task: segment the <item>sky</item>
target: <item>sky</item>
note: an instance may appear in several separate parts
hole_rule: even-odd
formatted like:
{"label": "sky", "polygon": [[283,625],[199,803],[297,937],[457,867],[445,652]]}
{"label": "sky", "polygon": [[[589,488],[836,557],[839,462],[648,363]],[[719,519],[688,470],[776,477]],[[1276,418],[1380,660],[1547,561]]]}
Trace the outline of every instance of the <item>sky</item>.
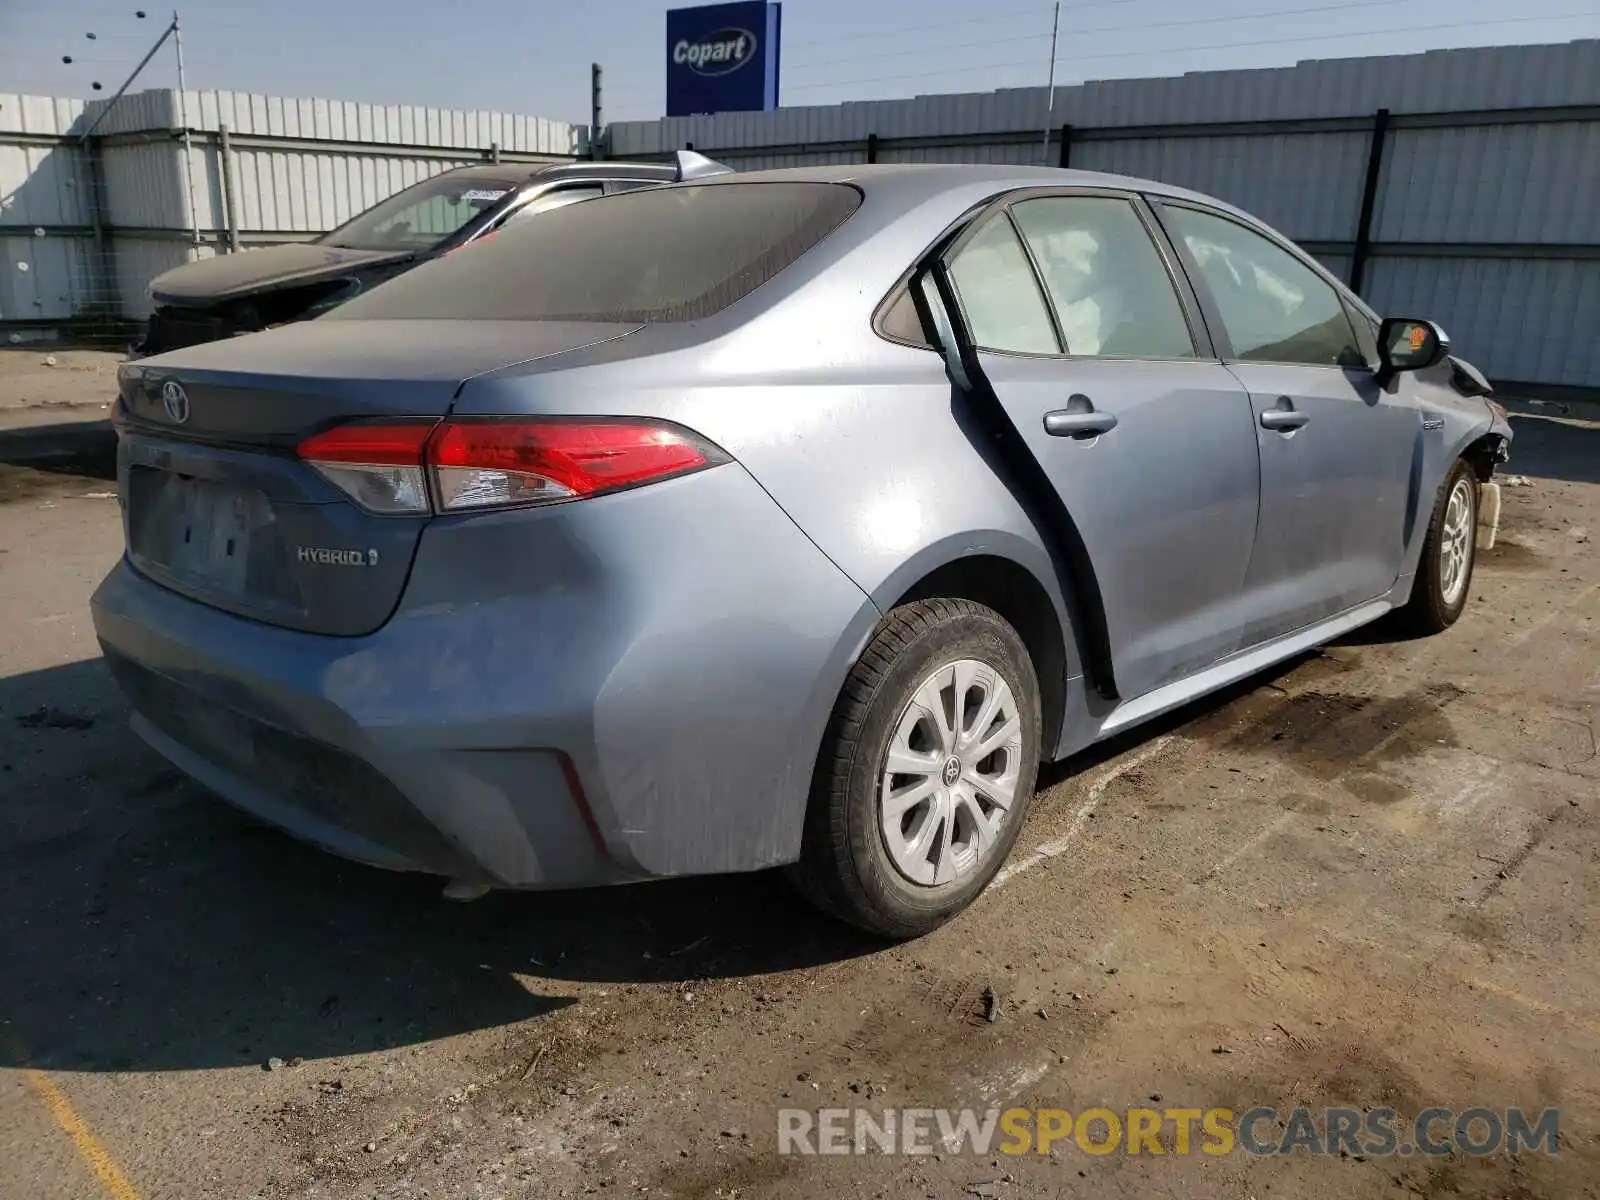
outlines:
{"label": "sky", "polygon": [[[455,0],[406,7],[388,0],[196,0],[181,12],[186,80],[188,87],[508,112],[587,122],[591,61],[604,66],[606,120],[648,119],[663,115],[665,65],[663,0]],[[1289,64],[1305,59],[1404,53],[1442,47],[1563,41],[1600,35],[1600,0],[1406,0],[1211,0],[1062,0],[1057,83]],[[1051,0],[785,0],[781,104],[788,106],[1042,85],[1050,65]],[[84,97],[108,96],[121,84],[172,15],[168,8],[135,15],[140,0],[0,0],[0,91]],[[174,86],[177,73],[170,43],[151,63],[134,88]]]}

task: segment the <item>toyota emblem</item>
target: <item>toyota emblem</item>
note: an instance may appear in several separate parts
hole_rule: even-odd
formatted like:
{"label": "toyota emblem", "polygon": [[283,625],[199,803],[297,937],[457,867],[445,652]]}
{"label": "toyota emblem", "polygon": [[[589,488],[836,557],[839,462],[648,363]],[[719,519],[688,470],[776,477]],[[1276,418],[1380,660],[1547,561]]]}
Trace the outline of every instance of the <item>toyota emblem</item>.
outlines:
{"label": "toyota emblem", "polygon": [[184,388],[176,381],[168,381],[163,385],[161,394],[164,411],[169,420],[176,424],[185,424],[190,416],[190,403]]}

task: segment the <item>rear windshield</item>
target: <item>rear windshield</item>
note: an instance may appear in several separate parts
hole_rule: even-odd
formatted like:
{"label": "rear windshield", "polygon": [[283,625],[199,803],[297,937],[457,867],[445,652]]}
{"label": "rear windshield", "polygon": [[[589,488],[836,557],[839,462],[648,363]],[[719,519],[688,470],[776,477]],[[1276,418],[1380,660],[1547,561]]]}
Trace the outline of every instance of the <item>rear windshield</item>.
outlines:
{"label": "rear windshield", "polygon": [[587,320],[625,322],[693,321],[721,310],[776,275],[848,218],[860,204],[860,193],[846,185],[822,183],[731,183],[684,186],[636,192],[556,209],[509,228],[500,235],[420,267],[344,304],[323,319]]}
{"label": "rear windshield", "polygon": [[519,185],[515,179],[486,178],[476,172],[467,176],[448,173],[419,183],[392,196],[318,240],[324,244],[353,249],[389,251],[428,249],[450,236],[494,206]]}

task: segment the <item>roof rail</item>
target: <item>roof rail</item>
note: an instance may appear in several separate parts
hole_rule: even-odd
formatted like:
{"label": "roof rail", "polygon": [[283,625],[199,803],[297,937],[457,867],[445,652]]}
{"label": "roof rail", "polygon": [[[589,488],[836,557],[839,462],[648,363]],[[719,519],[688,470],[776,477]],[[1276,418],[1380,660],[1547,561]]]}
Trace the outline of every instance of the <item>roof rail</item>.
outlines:
{"label": "roof rail", "polygon": [[733,172],[733,168],[690,150],[680,150],[675,153],[676,181],[680,182],[688,180],[704,178]]}

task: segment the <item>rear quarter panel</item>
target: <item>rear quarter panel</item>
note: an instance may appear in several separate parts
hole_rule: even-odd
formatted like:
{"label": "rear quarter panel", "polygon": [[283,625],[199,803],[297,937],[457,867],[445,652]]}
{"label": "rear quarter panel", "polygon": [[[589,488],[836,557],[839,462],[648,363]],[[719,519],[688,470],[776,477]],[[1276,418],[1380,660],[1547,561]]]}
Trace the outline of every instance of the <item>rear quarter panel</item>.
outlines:
{"label": "rear quarter panel", "polygon": [[[469,381],[455,412],[504,411],[523,406],[533,411],[649,415],[677,421],[711,439],[733,456],[817,549],[884,611],[933,570],[967,556],[988,555],[1011,560],[1034,575],[1058,613],[1070,648],[1072,628],[1049,554],[1023,506],[991,462],[985,439],[967,416],[965,400],[952,388],[937,354],[882,341],[868,329],[847,358],[825,366],[779,365],[798,348],[753,339],[578,370]],[[824,668],[840,680],[862,647],[857,630],[841,628]],[[814,754],[823,730],[806,731]],[[763,547],[753,544],[746,551],[760,556]],[[840,343],[829,346],[837,360]]]}

